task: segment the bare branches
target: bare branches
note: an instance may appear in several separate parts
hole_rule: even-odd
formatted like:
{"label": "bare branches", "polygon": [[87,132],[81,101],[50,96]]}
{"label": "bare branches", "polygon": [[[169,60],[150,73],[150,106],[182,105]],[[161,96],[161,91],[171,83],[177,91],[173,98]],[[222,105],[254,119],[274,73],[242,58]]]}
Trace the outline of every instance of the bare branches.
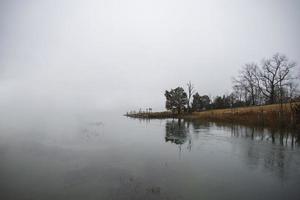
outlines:
{"label": "bare branches", "polygon": [[288,58],[285,55],[277,53],[270,58],[263,60],[260,68],[254,63],[246,64],[242,69],[238,78],[234,80],[234,90],[237,91],[237,89],[241,90],[242,89],[245,94],[245,101],[248,101],[250,105],[257,105],[259,100],[260,99],[264,98],[266,103],[273,104],[271,103],[281,102],[282,104],[284,93],[288,93],[291,82],[296,78],[292,76],[293,67],[294,69],[297,63],[293,62],[290,62]]}
{"label": "bare branches", "polygon": [[270,59],[264,60],[262,64],[262,70],[260,74],[260,78],[263,84],[263,87],[261,87],[261,90],[264,95],[267,99],[267,103],[271,104],[277,102],[278,96],[276,93],[279,93],[279,101],[282,102],[282,93],[284,89],[283,86],[286,86],[290,82],[292,78],[290,75],[291,70],[297,65],[293,62],[290,62],[286,56],[281,54],[277,53]]}
{"label": "bare branches", "polygon": [[188,94],[187,93],[188,97],[188,111],[191,111],[190,106],[190,102],[191,98],[195,91],[194,88],[194,86],[191,82],[190,80],[187,84]]}
{"label": "bare branches", "polygon": [[245,101],[247,101],[252,105],[256,105],[257,101],[257,97],[259,92],[258,87],[258,80],[257,82],[258,76],[258,66],[254,63],[247,63],[242,69],[238,78],[234,80],[235,85],[234,85],[236,92],[239,87],[239,91],[244,90]]}

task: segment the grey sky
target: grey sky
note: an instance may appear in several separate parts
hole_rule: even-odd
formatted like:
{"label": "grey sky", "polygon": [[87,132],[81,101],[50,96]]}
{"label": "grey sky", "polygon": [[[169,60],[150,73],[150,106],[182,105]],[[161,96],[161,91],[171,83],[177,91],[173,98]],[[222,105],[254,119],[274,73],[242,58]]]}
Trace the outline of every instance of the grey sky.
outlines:
{"label": "grey sky", "polygon": [[84,108],[103,110],[117,109],[123,111],[151,106],[155,110],[164,109],[164,90],[178,86],[185,86],[190,79],[201,94],[217,95],[231,92],[231,77],[236,75],[242,64],[253,61],[259,62],[262,58],[280,51],[296,62],[300,62],[300,1],[292,0],[205,0],[148,0],[96,0],[92,1],[82,0],[17,1],[13,0],[0,0],[0,81],[1,105],[10,104],[27,107],[54,108],[58,106]]}

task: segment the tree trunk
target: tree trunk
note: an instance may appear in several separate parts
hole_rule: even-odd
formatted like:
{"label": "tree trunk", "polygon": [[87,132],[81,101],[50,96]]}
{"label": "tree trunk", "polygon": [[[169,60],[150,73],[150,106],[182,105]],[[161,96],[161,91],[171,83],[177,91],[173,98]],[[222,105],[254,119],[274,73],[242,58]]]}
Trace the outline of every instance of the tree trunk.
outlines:
{"label": "tree trunk", "polygon": [[178,114],[181,114],[181,108],[179,107],[177,108]]}

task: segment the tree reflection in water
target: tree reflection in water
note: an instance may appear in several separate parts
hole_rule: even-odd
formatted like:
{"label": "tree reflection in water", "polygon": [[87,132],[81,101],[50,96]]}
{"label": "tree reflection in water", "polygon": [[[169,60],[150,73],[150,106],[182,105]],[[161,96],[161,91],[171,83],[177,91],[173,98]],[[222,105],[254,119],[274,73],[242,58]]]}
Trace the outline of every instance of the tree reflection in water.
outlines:
{"label": "tree reflection in water", "polygon": [[192,141],[190,135],[189,129],[190,127],[190,123],[180,119],[176,120],[172,119],[174,120],[168,121],[166,121],[165,128],[165,142],[170,142],[175,144],[179,146],[179,152],[181,152],[181,146],[188,141],[188,145],[187,148],[190,152],[191,151],[192,145]]}
{"label": "tree reflection in water", "polygon": [[[222,130],[222,137],[227,138],[231,145],[235,145],[239,149],[238,153],[241,159],[245,161],[248,166],[252,168],[262,168],[277,175],[282,180],[287,179],[288,173],[294,167],[290,165],[293,156],[297,154],[292,151],[299,147],[300,137],[300,133],[294,132],[290,132],[286,130],[277,130],[253,127],[248,127],[240,125],[229,124],[187,120],[180,119],[178,120],[167,120],[165,126],[165,142],[169,142],[178,145],[180,153],[183,144],[187,143],[187,148],[190,152],[192,148],[192,139],[200,140],[208,134],[212,137],[214,137],[214,130]],[[233,139],[238,139],[238,141],[232,143]]]}
{"label": "tree reflection in water", "polygon": [[179,119],[178,120],[178,121],[173,120],[171,121],[167,121],[165,127],[166,133],[165,137],[165,141],[168,142],[174,143],[179,145],[184,144],[187,140],[188,128],[187,123]]}
{"label": "tree reflection in water", "polygon": [[251,139],[252,143],[244,146],[246,155],[247,162],[250,166],[258,168],[258,167],[263,166],[263,168],[276,174],[281,180],[285,180],[288,178],[290,170],[293,170],[291,164],[294,155],[298,156],[294,148],[299,146],[299,138],[300,134],[296,132],[290,132],[286,130],[279,130],[259,128],[239,126],[240,125],[231,125],[231,136],[238,138]]}

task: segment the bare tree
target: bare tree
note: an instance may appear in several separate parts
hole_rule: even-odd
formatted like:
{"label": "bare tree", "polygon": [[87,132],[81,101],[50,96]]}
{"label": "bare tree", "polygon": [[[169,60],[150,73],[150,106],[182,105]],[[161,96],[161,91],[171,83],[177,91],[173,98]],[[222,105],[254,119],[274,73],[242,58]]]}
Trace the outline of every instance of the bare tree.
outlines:
{"label": "bare tree", "polygon": [[187,93],[188,97],[187,95],[188,99],[188,104],[187,102],[188,112],[192,111],[191,110],[190,104],[191,102],[191,98],[195,91],[194,92],[194,87],[192,83],[191,82],[190,80],[187,84],[188,94]]}
{"label": "bare tree", "polygon": [[[244,91],[244,90],[241,85],[240,85],[236,83],[233,87],[233,91],[238,101],[242,102],[243,101],[244,93],[243,95]],[[235,78],[233,81],[235,82]]]}
{"label": "bare tree", "polygon": [[281,54],[277,53],[271,59],[267,59],[263,60],[263,64],[262,69],[259,76],[259,86],[260,90],[265,97],[267,102],[267,103],[271,104],[275,103],[277,99],[276,98],[279,91],[279,101],[282,102],[283,96],[282,97],[283,91],[283,87],[288,85],[290,81],[292,78],[290,75],[291,70],[297,65],[293,62],[290,62],[286,56]]}
{"label": "bare tree", "polygon": [[256,105],[258,100],[259,93],[258,84],[258,74],[259,70],[257,65],[254,63],[249,63],[251,64],[246,64],[240,72],[240,74],[238,78],[237,79],[233,79],[234,84],[235,82],[234,88],[235,90],[240,92],[240,94],[242,90],[245,97],[244,97],[246,102],[249,102],[250,105]]}

